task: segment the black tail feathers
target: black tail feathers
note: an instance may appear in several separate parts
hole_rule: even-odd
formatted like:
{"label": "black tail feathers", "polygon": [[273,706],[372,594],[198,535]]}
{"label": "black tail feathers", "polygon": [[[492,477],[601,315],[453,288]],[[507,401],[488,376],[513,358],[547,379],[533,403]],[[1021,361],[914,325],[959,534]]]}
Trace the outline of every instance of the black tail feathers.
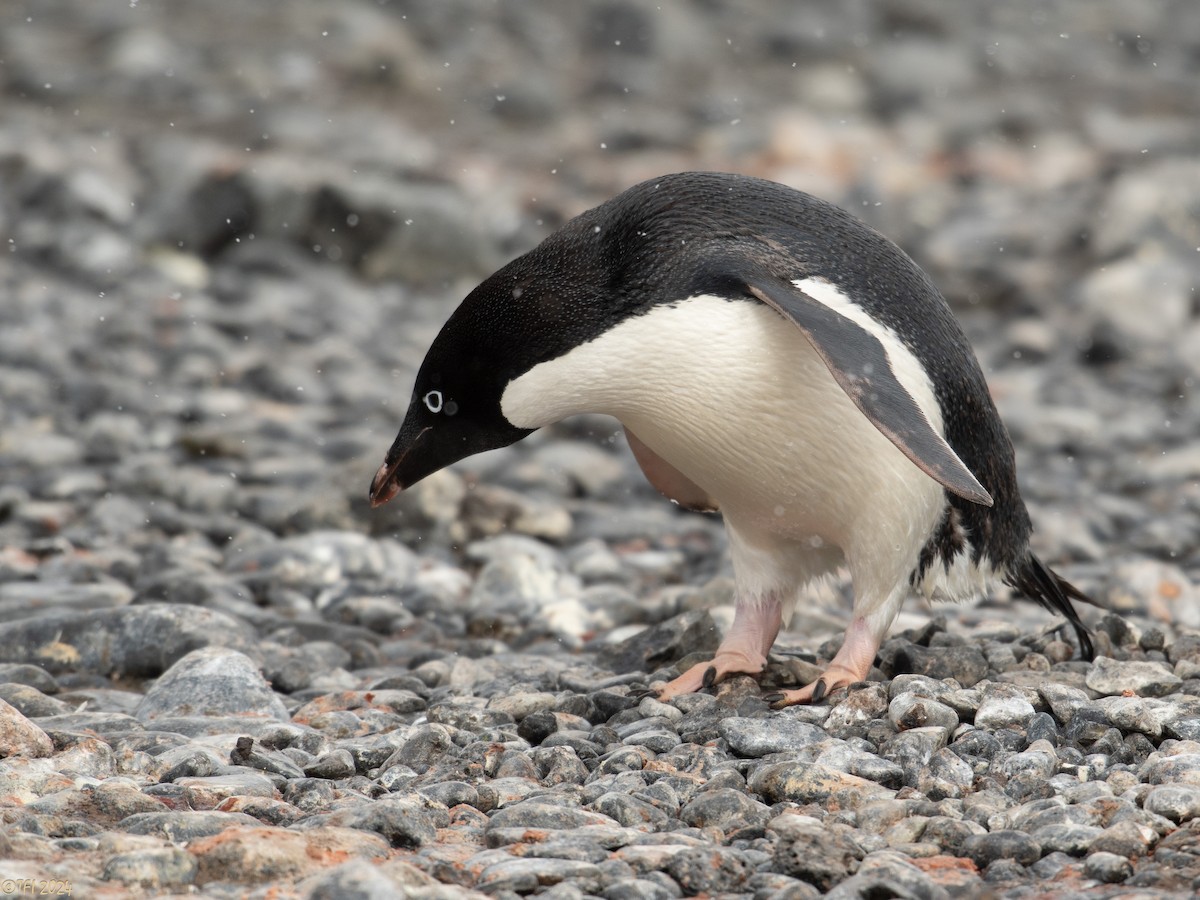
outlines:
{"label": "black tail feathers", "polygon": [[1010,573],[1005,581],[1022,595],[1039,603],[1049,611],[1063,615],[1073,627],[1077,635],[1082,657],[1089,661],[1094,660],[1095,652],[1090,633],[1079,617],[1071,601],[1076,600],[1098,606],[1093,600],[1055,573],[1030,552]]}

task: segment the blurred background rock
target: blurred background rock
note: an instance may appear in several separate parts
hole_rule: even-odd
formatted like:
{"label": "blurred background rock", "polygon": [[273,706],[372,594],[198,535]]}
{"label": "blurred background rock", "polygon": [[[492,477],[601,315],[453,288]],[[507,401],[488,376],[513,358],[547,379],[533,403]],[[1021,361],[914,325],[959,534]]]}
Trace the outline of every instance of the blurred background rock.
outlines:
{"label": "blurred background rock", "polygon": [[[333,526],[424,539],[431,551],[507,528],[571,545],[615,530],[592,506],[562,515],[562,496],[616,503],[631,493],[649,499],[605,423],[586,419],[554,431],[572,442],[555,451],[540,441],[470,462],[397,505],[369,517],[361,495],[403,412],[413,370],[444,316],[472,285],[571,216],[639,180],[683,168],[739,171],[782,181],[846,206],[897,241],[931,272],[966,324],[1016,442],[1043,552],[1124,596],[1109,561],[1169,566],[1167,581],[1194,582],[1200,567],[1200,451],[1196,380],[1200,373],[1200,6],[1190,2],[739,2],[254,2],[9,2],[0,10],[0,291],[0,374],[3,535],[22,548],[34,541],[81,543],[196,530],[219,542],[260,528],[275,535]],[[465,491],[459,472],[482,474],[494,493]],[[671,513],[638,524],[668,529]]]}

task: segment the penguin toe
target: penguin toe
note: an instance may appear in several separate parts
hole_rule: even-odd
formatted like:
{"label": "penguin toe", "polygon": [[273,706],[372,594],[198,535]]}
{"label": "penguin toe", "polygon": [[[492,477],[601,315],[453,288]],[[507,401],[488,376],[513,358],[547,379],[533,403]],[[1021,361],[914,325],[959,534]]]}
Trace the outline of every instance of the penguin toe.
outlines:
{"label": "penguin toe", "polygon": [[819,678],[813,685],[810,700],[811,704],[817,704],[823,699],[827,692],[827,688],[824,678]]}

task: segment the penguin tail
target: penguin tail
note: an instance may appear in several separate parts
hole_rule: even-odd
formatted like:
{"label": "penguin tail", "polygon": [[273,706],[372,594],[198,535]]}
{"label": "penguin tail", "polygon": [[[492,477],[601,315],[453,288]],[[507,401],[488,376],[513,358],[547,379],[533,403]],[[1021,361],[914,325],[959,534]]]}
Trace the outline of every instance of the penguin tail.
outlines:
{"label": "penguin tail", "polygon": [[1082,622],[1072,602],[1079,601],[1095,606],[1100,605],[1045,565],[1031,552],[1027,552],[1023,559],[1013,568],[1004,581],[1025,597],[1035,601],[1051,612],[1060,614],[1068,620],[1076,632],[1082,657],[1089,661],[1094,660],[1095,652],[1090,631]]}

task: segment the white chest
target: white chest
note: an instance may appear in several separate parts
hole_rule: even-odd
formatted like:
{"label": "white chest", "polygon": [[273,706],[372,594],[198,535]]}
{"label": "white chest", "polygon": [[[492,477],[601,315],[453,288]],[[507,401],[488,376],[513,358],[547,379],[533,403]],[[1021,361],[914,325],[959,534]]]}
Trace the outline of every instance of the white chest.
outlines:
{"label": "white chest", "polygon": [[[508,420],[521,427],[538,427],[583,411],[614,415],[657,453],[716,499],[730,522],[743,530],[769,532],[792,540],[827,540],[847,550],[867,522],[888,520],[903,534],[905,546],[928,535],[944,502],[941,488],[903,456],[866,418],[844,394],[802,334],[779,315],[757,302],[698,296],[625,320],[598,338],[513,380],[504,394],[502,408]],[[941,422],[928,381],[895,364],[895,372],[940,431]]]}

